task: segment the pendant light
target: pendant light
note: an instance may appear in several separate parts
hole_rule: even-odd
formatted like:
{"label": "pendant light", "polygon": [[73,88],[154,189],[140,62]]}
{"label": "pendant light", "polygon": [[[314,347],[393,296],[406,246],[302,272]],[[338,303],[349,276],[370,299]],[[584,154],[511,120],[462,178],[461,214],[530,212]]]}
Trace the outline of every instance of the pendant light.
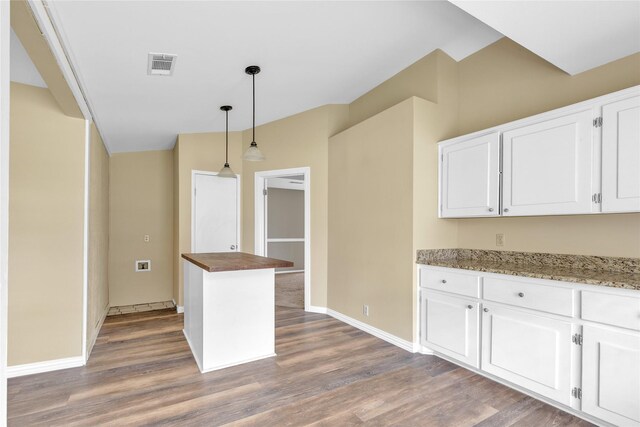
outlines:
{"label": "pendant light", "polygon": [[258,147],[255,141],[255,75],[261,71],[260,67],[254,65],[246,68],[245,71],[248,74],[252,76],[253,84],[253,132],[252,141],[249,148],[246,151],[243,156],[243,160],[254,161],[261,161],[265,160],[265,156],[261,152]]}
{"label": "pendant light", "polygon": [[226,119],[225,144],[225,163],[223,167],[220,171],[217,176],[227,178],[236,178],[236,175],[230,167],[228,161],[228,114],[232,107],[232,106],[225,105],[220,107],[221,111],[225,111]]}

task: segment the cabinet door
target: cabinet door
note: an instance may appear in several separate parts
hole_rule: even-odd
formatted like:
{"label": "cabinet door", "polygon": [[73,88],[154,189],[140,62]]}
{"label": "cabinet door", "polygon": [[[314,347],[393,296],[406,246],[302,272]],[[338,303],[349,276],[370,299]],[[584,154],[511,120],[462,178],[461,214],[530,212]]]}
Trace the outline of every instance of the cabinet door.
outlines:
{"label": "cabinet door", "polygon": [[592,208],[592,182],[593,112],[589,110],[514,129],[503,133],[503,216],[549,215],[590,213]]}
{"label": "cabinet door", "polygon": [[630,98],[603,106],[602,143],[602,212],[623,212],[640,211],[640,96]]}
{"label": "cabinet door", "polygon": [[484,304],[482,320],[482,370],[490,373],[568,406],[571,402],[572,344],[572,323],[497,306]]}
{"label": "cabinet door", "polygon": [[499,212],[499,182],[500,138],[499,133],[496,132],[451,145],[444,145],[441,149],[442,160],[440,173],[441,217],[497,216]]}
{"label": "cabinet door", "polygon": [[478,369],[479,366],[479,304],[472,300],[422,290],[422,319],[421,332],[422,344],[427,347]]}
{"label": "cabinet door", "polygon": [[583,411],[598,418],[616,425],[625,426],[640,426],[640,334],[633,332],[624,332],[587,325],[583,328],[582,403]]}

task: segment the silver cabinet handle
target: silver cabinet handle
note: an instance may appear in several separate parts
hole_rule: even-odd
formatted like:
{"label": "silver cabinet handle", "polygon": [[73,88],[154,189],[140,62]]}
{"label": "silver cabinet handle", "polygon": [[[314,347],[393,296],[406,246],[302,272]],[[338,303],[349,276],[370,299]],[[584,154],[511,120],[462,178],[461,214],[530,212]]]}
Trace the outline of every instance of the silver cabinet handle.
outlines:
{"label": "silver cabinet handle", "polygon": [[518,296],[522,298],[523,297],[525,296],[524,293],[520,292],[519,291]]}
{"label": "silver cabinet handle", "polygon": [[488,308],[484,308],[483,311],[485,312],[489,312],[489,309]]}
{"label": "silver cabinet handle", "polygon": [[471,305],[467,305],[468,310],[469,309],[472,309],[474,307]]}
{"label": "silver cabinet handle", "polygon": [[445,284],[448,282],[444,279],[440,281],[442,282],[441,283]]}
{"label": "silver cabinet handle", "polygon": [[503,211],[505,212],[509,212],[509,208],[504,208]]}
{"label": "silver cabinet handle", "polygon": [[236,249],[236,245],[231,245],[230,248],[231,250],[235,250]]}
{"label": "silver cabinet handle", "polygon": [[492,208],[488,208],[489,213],[490,212],[493,212],[495,210]]}

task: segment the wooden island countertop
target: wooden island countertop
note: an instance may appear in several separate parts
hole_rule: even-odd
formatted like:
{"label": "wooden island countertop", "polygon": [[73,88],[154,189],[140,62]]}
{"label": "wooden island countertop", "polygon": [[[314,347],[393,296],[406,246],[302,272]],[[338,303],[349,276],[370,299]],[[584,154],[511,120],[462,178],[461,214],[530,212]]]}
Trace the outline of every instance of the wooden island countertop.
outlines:
{"label": "wooden island countertop", "polygon": [[182,258],[194,264],[208,272],[236,271],[243,270],[265,269],[272,268],[293,267],[293,262],[271,258],[240,252],[222,252],[218,253],[194,253],[182,254]]}

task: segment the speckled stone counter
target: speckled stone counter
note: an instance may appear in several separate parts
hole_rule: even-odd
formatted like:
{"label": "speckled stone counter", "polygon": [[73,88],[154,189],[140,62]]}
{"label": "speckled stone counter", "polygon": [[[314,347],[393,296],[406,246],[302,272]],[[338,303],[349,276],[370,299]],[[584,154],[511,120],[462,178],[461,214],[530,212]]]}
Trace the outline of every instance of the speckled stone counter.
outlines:
{"label": "speckled stone counter", "polygon": [[417,250],[417,263],[436,266],[518,276],[570,282],[636,290],[640,290],[640,258],[630,258],[591,256],[503,251],[460,249]]}

